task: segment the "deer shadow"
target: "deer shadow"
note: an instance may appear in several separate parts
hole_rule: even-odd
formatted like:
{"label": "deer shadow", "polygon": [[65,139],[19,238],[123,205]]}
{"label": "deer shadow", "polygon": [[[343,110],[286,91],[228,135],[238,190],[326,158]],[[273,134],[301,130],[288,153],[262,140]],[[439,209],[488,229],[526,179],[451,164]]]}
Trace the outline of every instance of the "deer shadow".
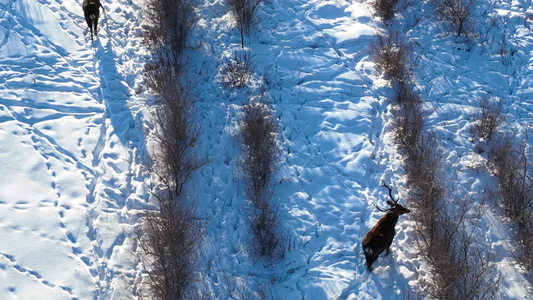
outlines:
{"label": "deer shadow", "polygon": [[116,63],[117,57],[113,50],[110,37],[104,45],[101,44],[100,39],[96,39],[94,43],[96,49],[96,54],[99,61],[98,71],[100,80],[100,85],[102,100],[105,105],[105,110],[106,116],[110,121],[112,130],[122,145],[126,147],[131,146],[142,145],[144,138],[142,134],[142,130],[136,130],[138,120],[136,121],[130,109],[128,102],[132,95],[124,77],[119,71]]}

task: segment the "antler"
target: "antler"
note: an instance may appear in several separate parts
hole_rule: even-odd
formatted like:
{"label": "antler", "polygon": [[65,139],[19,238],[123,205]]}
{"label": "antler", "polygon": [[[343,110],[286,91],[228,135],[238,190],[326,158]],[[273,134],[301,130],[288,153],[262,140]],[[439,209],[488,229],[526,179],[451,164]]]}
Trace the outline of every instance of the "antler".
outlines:
{"label": "antler", "polygon": [[383,212],[387,212],[387,210],[384,210],[377,205],[377,204],[373,202],[374,206],[380,211]]}
{"label": "antler", "polygon": [[389,193],[389,195],[391,199],[394,203],[398,203],[399,199],[399,196],[398,199],[394,200],[392,193],[392,188],[387,185],[383,180],[382,182],[382,187],[386,187],[388,189]]}

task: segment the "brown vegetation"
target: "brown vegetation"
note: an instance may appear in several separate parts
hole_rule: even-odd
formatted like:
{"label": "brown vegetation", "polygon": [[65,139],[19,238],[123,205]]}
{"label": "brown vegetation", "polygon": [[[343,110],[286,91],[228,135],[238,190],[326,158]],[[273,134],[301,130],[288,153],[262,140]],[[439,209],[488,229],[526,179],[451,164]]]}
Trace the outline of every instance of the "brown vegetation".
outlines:
{"label": "brown vegetation", "polygon": [[499,278],[488,277],[492,274],[491,252],[477,243],[472,234],[476,228],[468,222],[476,222],[474,217],[468,221],[464,217],[471,208],[466,200],[455,200],[456,204],[461,204],[464,208],[460,214],[449,211],[450,204],[444,198],[447,192],[438,173],[442,165],[443,155],[438,145],[437,135],[433,132],[425,130],[425,116],[420,95],[412,87],[410,58],[412,49],[396,33],[378,36],[378,42],[372,46],[377,65],[391,82],[394,92],[392,96],[393,104],[394,126],[393,130],[400,149],[404,156],[403,167],[406,172],[409,195],[408,202],[412,210],[411,217],[416,223],[417,238],[416,242],[420,251],[429,263],[432,270],[432,281],[425,283],[425,293],[433,298],[440,299],[489,299],[493,297],[498,288]]}
{"label": "brown vegetation", "polygon": [[251,101],[243,106],[243,114],[240,125],[243,148],[243,163],[242,168],[245,180],[245,191],[251,203],[251,213],[249,217],[249,223],[252,235],[251,248],[253,253],[256,257],[268,260],[280,258],[284,255],[284,242],[280,232],[281,226],[281,219],[279,215],[279,209],[273,198],[273,177],[275,173],[279,152],[277,137],[278,127],[273,112],[266,103],[259,101]]}
{"label": "brown vegetation", "polygon": [[193,100],[180,84],[183,68],[182,55],[193,19],[193,2],[189,0],[170,1],[164,0],[151,0],[147,2],[146,13],[152,21],[145,32],[144,42],[152,52],[152,63],[146,63],[144,77],[147,86],[154,95],[154,105],[151,109],[154,128],[151,133],[155,145],[150,152],[150,157],[146,165],[152,176],[150,206],[141,216],[142,223],[135,237],[139,262],[144,271],[142,279],[136,287],[142,297],[165,300],[190,298],[197,294],[193,286],[197,279],[196,266],[199,244],[203,235],[200,225],[195,217],[196,205],[188,187],[192,176],[202,165],[195,147],[201,130],[193,123]]}
{"label": "brown vegetation", "polygon": [[264,0],[228,0],[236,21],[240,32],[241,40],[241,47],[244,48],[244,36],[249,35],[254,24],[256,16],[256,10],[263,1]]}
{"label": "brown vegetation", "polygon": [[399,0],[374,0],[371,5],[375,10],[379,16],[380,16],[384,23],[389,23],[392,19],[394,17],[396,5],[398,4]]}
{"label": "brown vegetation", "polygon": [[475,134],[476,136],[485,140],[490,140],[493,134],[497,129],[504,121],[501,115],[502,109],[503,108],[501,99],[497,99],[485,97],[486,98],[482,98],[478,101],[478,105],[481,111],[475,115]]}
{"label": "brown vegetation", "polygon": [[450,31],[454,32],[457,38],[464,36],[469,37],[474,37],[476,33],[476,20],[472,13],[472,9],[476,2],[475,0],[430,0],[434,7],[437,17],[441,19],[446,26],[448,26]]}
{"label": "brown vegetation", "polygon": [[494,170],[499,183],[500,203],[505,215],[512,221],[516,231],[515,239],[520,246],[519,260],[525,265],[528,270],[533,270],[533,258],[530,254],[530,250],[533,245],[533,195],[531,191],[533,187],[533,170],[531,169],[529,148],[527,145],[526,138],[522,139],[513,134],[508,134],[502,133],[497,139],[493,139],[490,145],[489,156],[489,160],[492,170]]}
{"label": "brown vegetation", "polygon": [[226,64],[223,65],[220,71],[222,83],[226,86],[231,89],[237,88],[238,89],[246,86],[251,78],[254,71],[254,67],[251,60],[250,54],[245,52],[241,54],[235,52],[232,58],[226,58]]}
{"label": "brown vegetation", "polygon": [[384,77],[392,82],[393,86],[405,84],[409,84],[410,78],[411,80],[410,63],[412,52],[412,48],[408,41],[402,38],[399,31],[391,31],[384,34],[377,34],[377,43],[371,43],[371,47],[374,58],[374,62],[384,75]]}

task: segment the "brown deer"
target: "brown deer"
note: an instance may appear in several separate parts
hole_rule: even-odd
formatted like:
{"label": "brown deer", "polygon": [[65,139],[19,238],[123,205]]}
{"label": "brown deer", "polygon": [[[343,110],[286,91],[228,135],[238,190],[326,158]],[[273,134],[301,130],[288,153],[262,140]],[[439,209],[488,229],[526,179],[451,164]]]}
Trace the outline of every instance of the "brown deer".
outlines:
{"label": "brown deer", "polygon": [[381,209],[375,204],[376,208],[381,211],[387,213],[379,219],[377,223],[365,236],[362,241],[362,248],[366,259],[366,263],[368,271],[371,271],[371,265],[385,249],[387,254],[389,254],[389,250],[395,235],[395,226],[398,220],[399,216],[410,212],[411,211],[398,203],[399,199],[395,200],[392,195],[392,188],[383,183],[382,187],[386,187],[388,189],[391,200],[387,200],[387,204],[391,206],[391,207],[385,210]]}
{"label": "brown deer", "polygon": [[98,33],[97,29],[99,16],[99,10],[101,6],[105,13],[105,9],[100,2],[100,0],[84,0],[83,3],[82,7],[84,12],[84,16],[91,33],[91,40],[93,40],[93,26],[94,28],[94,35],[97,35]]}

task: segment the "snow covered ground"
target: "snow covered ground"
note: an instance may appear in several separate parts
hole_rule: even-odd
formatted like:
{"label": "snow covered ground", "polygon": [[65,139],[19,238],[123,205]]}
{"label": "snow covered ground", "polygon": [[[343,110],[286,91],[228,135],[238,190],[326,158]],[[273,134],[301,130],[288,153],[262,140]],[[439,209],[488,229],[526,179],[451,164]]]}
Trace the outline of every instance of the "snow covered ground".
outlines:
{"label": "snow covered ground", "polygon": [[[218,299],[249,299],[262,293],[274,299],[400,299],[429,273],[423,260],[417,255],[409,216],[401,216],[391,255],[378,258],[371,273],[366,272],[359,244],[363,236],[382,214],[371,203],[383,204],[388,196],[380,181],[390,182],[401,199],[406,193],[400,159],[391,135],[390,89],[373,64],[368,46],[383,25],[376,22],[368,2],[288,0],[265,2],[258,14],[260,20],[253,34],[245,41],[256,69],[252,87],[230,91],[220,82],[219,69],[235,51],[240,51],[240,37],[224,0],[205,0],[198,3],[198,23],[191,35],[189,80],[197,100],[196,107],[202,130],[199,153],[209,161],[198,173],[194,183],[199,203],[198,214],[205,226],[206,236],[198,269],[204,289]],[[138,221],[136,215],[147,199],[142,162],[145,157],[146,97],[141,74],[146,53],[141,46],[141,1],[102,1],[107,13],[101,15],[99,36],[91,44],[80,3],[70,0],[0,0],[0,214],[0,299],[114,299],[135,298],[128,285],[142,271],[131,259],[132,244],[129,235]],[[494,187],[495,182],[483,165],[483,157],[476,154],[470,128],[476,97],[486,94],[502,98],[509,125],[518,129],[532,123],[533,111],[529,85],[533,79],[530,57],[533,46],[530,2],[479,2],[475,12],[481,17],[480,34],[487,42],[466,48],[441,35],[427,6],[416,4],[398,24],[416,44],[417,65],[414,72],[428,111],[427,125],[437,131],[446,156],[443,174],[457,197],[469,197],[478,202],[487,189]],[[246,97],[258,95],[262,83],[279,119],[282,153],[275,198],[279,200],[291,251],[275,266],[265,266],[251,259],[247,250],[246,205],[239,170],[237,118]],[[531,285],[524,279],[511,254],[515,246],[509,236],[509,229],[496,209],[490,209],[479,225],[484,241],[499,253],[495,261],[504,274],[499,299],[531,299]],[[498,51],[503,31],[513,53],[503,65]]]}

